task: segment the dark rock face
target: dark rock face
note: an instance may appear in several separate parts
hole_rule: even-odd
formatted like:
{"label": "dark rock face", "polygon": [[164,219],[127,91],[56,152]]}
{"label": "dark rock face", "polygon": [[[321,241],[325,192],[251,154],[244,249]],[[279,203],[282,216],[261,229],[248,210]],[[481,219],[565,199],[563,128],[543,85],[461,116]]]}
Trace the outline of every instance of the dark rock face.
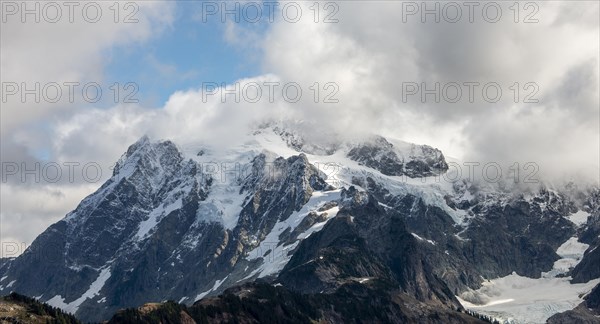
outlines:
{"label": "dark rock face", "polygon": [[597,285],[585,298],[586,302],[586,306],[590,309],[591,309],[597,312],[596,313],[600,314],[600,285]]}
{"label": "dark rock face", "polygon": [[400,176],[404,174],[404,166],[403,162],[393,150],[393,145],[387,142],[385,139],[377,138],[374,143],[366,143],[352,149],[348,153],[348,157],[366,166],[379,171],[386,175]]}
{"label": "dark rock face", "polygon": [[597,245],[592,247],[588,248],[583,258],[579,264],[573,269],[571,275],[573,278],[571,282],[574,283],[584,283],[596,278],[600,278],[600,250]]}
{"label": "dark rock face", "polygon": [[290,261],[281,272],[276,281],[284,285],[278,287],[263,283],[253,283],[227,289],[222,296],[200,300],[190,307],[169,303],[158,306],[149,311],[147,307],[122,311],[116,314],[110,322],[128,322],[133,318],[142,323],[152,323],[157,316],[164,322],[177,322],[188,316],[198,322],[232,322],[258,323],[267,322],[306,323],[318,321],[337,323],[357,323],[366,321],[376,323],[403,323],[407,322],[424,323],[478,323],[483,322],[462,312],[462,308],[445,284],[433,274],[424,260],[420,246],[412,235],[408,233],[400,216],[392,211],[386,211],[374,198],[352,187],[342,192],[342,208],[336,217],[327,223],[324,228],[301,242]]}
{"label": "dark rock face", "polygon": [[285,286],[302,293],[331,293],[344,284],[360,278],[380,278],[389,280],[393,277],[390,270],[382,265],[382,261],[370,253],[364,240],[356,235],[356,230],[348,218],[338,216],[326,225],[323,231],[313,234],[303,242],[308,242],[299,247],[278,278]]}
{"label": "dark rock face", "polygon": [[469,216],[468,225],[460,225],[455,222],[447,210],[426,203],[421,197],[411,194],[393,195],[383,183],[369,176],[361,178],[357,177],[353,181],[364,188],[380,202],[398,212],[404,221],[408,231],[431,241],[420,240],[423,249],[428,251],[423,258],[435,274],[441,278],[456,295],[468,288],[478,288],[482,278],[493,278],[505,276],[515,272],[528,277],[539,278],[542,272],[550,270],[556,260],[560,258],[555,252],[558,247],[576,233],[574,225],[564,217],[574,211],[572,204],[567,197],[554,195],[543,190],[531,200],[520,197],[488,197],[478,194],[476,189],[471,188],[473,198],[467,201],[454,201],[448,198],[445,203],[454,210],[463,211]]}
{"label": "dark rock face", "polygon": [[317,169],[309,163],[305,155],[294,156],[287,159],[277,158],[269,169],[264,168],[266,156],[262,154],[254,159],[252,164],[256,166],[251,175],[242,181],[242,191],[249,193],[246,204],[240,215],[239,223],[237,227],[243,235],[256,234],[261,241],[275,223],[279,220],[286,220],[293,212],[301,209],[311,197],[314,190],[325,190],[331,189]]}
{"label": "dark rock face", "polygon": [[392,211],[387,211],[371,196],[364,197],[356,194],[356,190],[352,187],[342,193],[342,197],[352,197],[340,211],[337,217],[326,224],[323,230],[302,241],[296,252],[281,273],[278,280],[287,287],[303,293],[333,292],[346,283],[353,281],[367,281],[373,278],[384,280],[420,301],[441,304],[449,307],[460,308],[459,304],[445,284],[434,275],[426,262],[415,238],[407,231],[401,216]]}
{"label": "dark rock face", "polygon": [[580,241],[590,245],[581,261],[572,271],[571,275],[573,278],[572,283],[582,283],[600,277],[600,202],[600,195],[597,191],[593,191],[589,198],[585,207],[591,212],[585,228],[581,232],[580,237]]}
{"label": "dark rock face", "polygon": [[558,247],[575,233],[573,225],[560,214],[547,210],[543,215],[537,208],[536,204],[519,200],[503,206],[490,206],[483,212],[485,217],[475,218],[463,235],[469,240],[463,245],[463,252],[468,260],[487,278],[507,275],[514,271],[522,275],[534,278],[539,278],[542,271],[552,268],[554,262],[558,257],[555,252]]}
{"label": "dark rock face", "polygon": [[[67,308],[87,320],[101,320],[124,305],[134,305],[164,296],[164,290],[177,288],[177,281],[184,285],[196,285],[195,273],[185,272],[180,263],[188,261],[195,265],[202,264],[201,271],[216,271],[205,266],[208,255],[202,251],[191,251],[175,266],[173,253],[184,244],[183,240],[186,234],[200,237],[198,244],[206,244],[207,248],[213,248],[227,235],[219,225],[204,223],[194,226],[197,205],[206,198],[209,187],[210,178],[202,174],[191,161],[185,161],[172,142],[150,143],[146,137],[131,146],[116,166],[114,176],[95,193],[83,200],[78,207],[64,219],[51,226],[35,240],[27,251],[13,262],[5,274],[15,282],[13,290],[32,296],[41,296],[41,301],[64,298],[64,303],[75,303],[80,308]],[[80,303],[75,300],[86,293],[105,269],[110,269],[110,277],[100,280],[104,302],[94,295]],[[152,219],[153,213],[162,220],[148,234],[141,231],[144,222]]]}
{"label": "dark rock face", "polygon": [[[435,175],[447,170],[448,168],[443,155],[439,150],[426,146],[419,146],[412,144],[409,152],[401,152],[397,149],[383,137],[376,137],[371,141],[362,143],[352,148],[347,154],[349,158],[366,166],[379,171],[385,175],[396,176],[406,175],[412,178],[419,177],[423,177]],[[402,154],[408,154],[404,157]]]}

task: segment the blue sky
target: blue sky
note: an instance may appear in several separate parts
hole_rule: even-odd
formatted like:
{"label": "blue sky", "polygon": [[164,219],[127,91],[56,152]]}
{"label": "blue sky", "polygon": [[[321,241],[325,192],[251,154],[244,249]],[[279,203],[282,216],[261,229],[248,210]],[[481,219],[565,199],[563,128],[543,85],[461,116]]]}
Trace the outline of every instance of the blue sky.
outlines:
{"label": "blue sky", "polygon": [[[218,15],[207,16],[205,22],[202,21],[201,11],[203,7],[198,1],[178,1],[176,9],[175,19],[171,27],[141,44],[127,44],[114,47],[107,54],[110,59],[105,71],[107,80],[111,83],[118,82],[122,84],[133,81],[139,85],[138,99],[145,107],[160,107],[174,91],[201,88],[202,82],[229,83],[241,78],[254,76],[260,73],[260,56],[257,47],[230,44],[224,37],[226,25]],[[240,27],[249,28],[260,33],[265,32],[268,24],[259,22],[250,24],[241,19]],[[262,17],[268,18],[266,11]]]}

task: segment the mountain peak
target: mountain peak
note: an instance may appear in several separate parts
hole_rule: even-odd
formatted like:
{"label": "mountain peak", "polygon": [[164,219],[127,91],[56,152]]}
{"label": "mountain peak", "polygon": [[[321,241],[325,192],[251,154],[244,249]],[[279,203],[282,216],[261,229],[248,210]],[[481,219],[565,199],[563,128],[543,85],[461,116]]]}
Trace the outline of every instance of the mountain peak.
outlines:
{"label": "mountain peak", "polygon": [[181,162],[183,159],[183,155],[175,144],[169,140],[153,141],[146,135],[144,135],[127,149],[127,150],[117,162],[113,171],[113,177],[118,175],[123,176],[127,176],[132,173],[139,163],[150,164],[150,166],[155,168],[160,166],[167,167],[174,162]]}

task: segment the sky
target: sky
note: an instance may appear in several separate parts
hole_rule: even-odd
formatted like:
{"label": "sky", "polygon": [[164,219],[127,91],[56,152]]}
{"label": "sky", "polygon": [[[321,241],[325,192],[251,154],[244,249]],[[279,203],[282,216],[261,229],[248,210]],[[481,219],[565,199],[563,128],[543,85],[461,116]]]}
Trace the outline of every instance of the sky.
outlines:
{"label": "sky", "polygon": [[[317,129],[325,129],[349,136],[375,133],[439,148],[447,155],[464,161],[495,162],[505,166],[535,162],[542,177],[550,181],[570,179],[597,184],[600,155],[599,70],[599,4],[595,1],[512,2],[449,2],[351,1],[326,2],[298,1],[264,2],[247,1],[188,1],[76,2],[72,10],[62,1],[53,6],[29,1],[23,9],[21,2],[2,1],[0,41],[1,114],[0,123],[2,172],[0,220],[0,238],[4,257],[19,252],[49,225],[63,217],[110,176],[109,168],[130,145],[145,133],[156,139],[168,138],[177,141],[200,139],[227,146],[243,135],[252,124],[272,118],[304,120]],[[77,173],[72,180],[65,175],[55,182],[22,171],[37,164],[51,171],[54,165],[71,165]],[[232,94],[221,100],[215,86],[234,90],[237,83],[244,90],[238,103]],[[104,172],[92,181],[78,176],[82,169],[101,165]],[[262,96],[254,101],[254,85],[259,85]],[[279,85],[271,98],[267,84]],[[295,96],[299,87],[303,96]],[[317,141],[320,133],[312,132]]]}

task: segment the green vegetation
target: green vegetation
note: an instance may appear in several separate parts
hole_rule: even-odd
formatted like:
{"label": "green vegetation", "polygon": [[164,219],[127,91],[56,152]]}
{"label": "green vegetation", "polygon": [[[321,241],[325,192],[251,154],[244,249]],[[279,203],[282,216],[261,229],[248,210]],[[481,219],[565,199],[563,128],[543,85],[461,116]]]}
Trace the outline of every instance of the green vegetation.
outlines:
{"label": "green vegetation", "polygon": [[36,299],[18,294],[13,292],[9,295],[0,299],[0,303],[4,306],[0,310],[0,321],[4,322],[19,323],[36,323],[59,324],[80,324],[80,321],[70,314],[66,313],[59,309],[37,301]]}

